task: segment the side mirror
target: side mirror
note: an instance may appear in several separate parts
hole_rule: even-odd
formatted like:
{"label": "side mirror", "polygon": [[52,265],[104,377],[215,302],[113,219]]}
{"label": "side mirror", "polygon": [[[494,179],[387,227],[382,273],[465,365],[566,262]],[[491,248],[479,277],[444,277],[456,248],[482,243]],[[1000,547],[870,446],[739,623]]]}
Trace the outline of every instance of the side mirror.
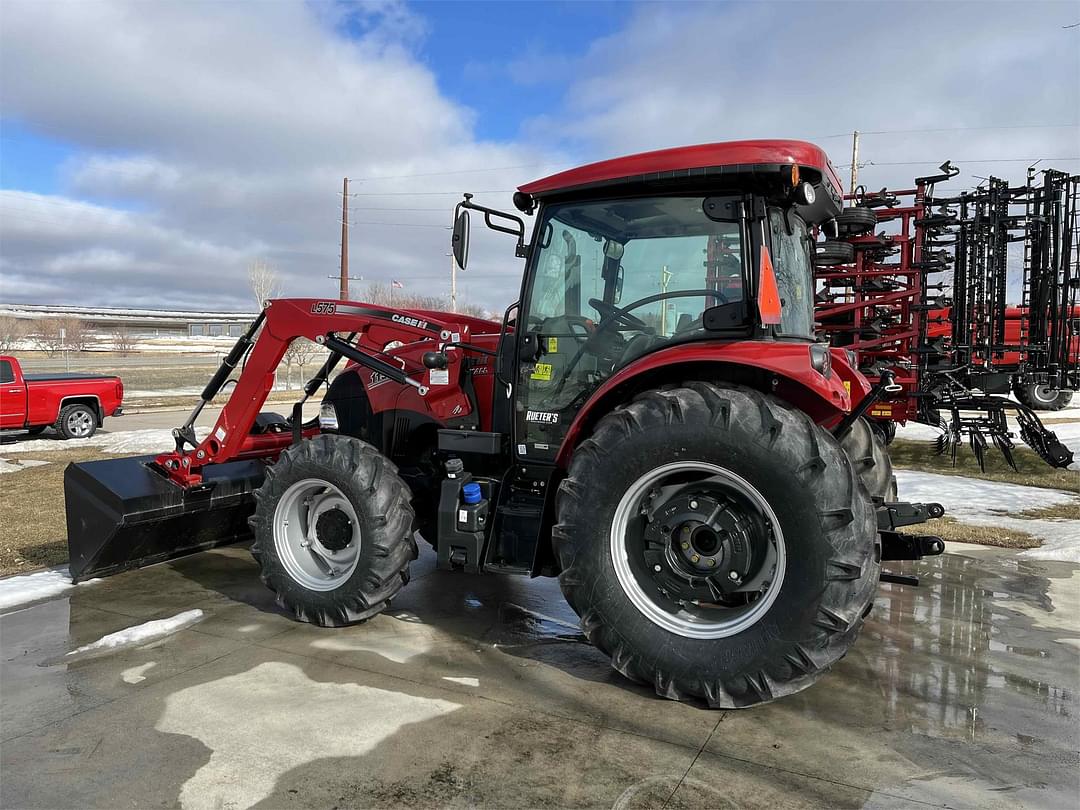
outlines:
{"label": "side mirror", "polygon": [[469,239],[470,231],[469,214],[467,210],[459,210],[455,219],[452,236],[452,249],[455,260],[462,270],[466,269],[469,249]]}

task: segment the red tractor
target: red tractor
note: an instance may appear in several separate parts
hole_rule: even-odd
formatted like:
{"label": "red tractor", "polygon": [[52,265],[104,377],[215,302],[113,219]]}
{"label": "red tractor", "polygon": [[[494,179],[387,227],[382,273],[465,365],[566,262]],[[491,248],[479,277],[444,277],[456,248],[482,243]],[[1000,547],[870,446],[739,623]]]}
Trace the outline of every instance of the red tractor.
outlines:
{"label": "red tractor", "polygon": [[[527,260],[520,297],[497,323],[444,312],[395,310],[357,302],[311,299],[272,300],[210,381],[192,418],[175,432],[176,450],[156,456],[75,464],[65,473],[71,568],[76,581],[251,537],[262,576],[283,608],[298,619],[332,627],[362,621],[382,611],[407,582],[419,535],[435,548],[440,569],[557,577],[589,640],[611,656],[613,667],[671,699],[700,699],[715,707],[749,706],[795,692],[813,683],[852,646],[882,579],[911,583],[913,578],[882,573],[882,561],[941,553],[941,539],[896,530],[943,514],[939,504],[897,504],[888,453],[861,416],[891,387],[887,376],[872,390],[844,352],[815,341],[811,230],[840,212],[839,180],[822,149],[797,141],[745,141],[665,150],[587,165],[521,187],[513,203],[536,223],[529,240],[521,217],[478,205],[467,194],[456,213],[452,246],[461,268],[467,266],[470,211],[516,239],[516,255]],[[330,357],[305,389],[305,400],[321,389],[342,357],[352,362],[328,387],[318,421],[303,423],[299,401],[289,417],[259,413],[288,343],[302,336],[324,345]],[[213,430],[200,441],[191,428],[199,409],[216,394],[242,360],[246,363]]]}

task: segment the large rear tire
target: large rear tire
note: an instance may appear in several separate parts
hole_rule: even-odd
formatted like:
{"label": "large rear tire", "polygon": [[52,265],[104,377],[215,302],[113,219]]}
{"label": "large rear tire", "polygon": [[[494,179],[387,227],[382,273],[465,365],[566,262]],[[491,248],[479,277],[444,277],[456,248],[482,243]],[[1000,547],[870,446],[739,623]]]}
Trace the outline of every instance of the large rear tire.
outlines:
{"label": "large rear tire", "polygon": [[276,595],[278,604],[297,619],[323,626],[341,626],[363,621],[382,611],[409,579],[409,563],[419,555],[412,533],[413,515],[408,488],[397,475],[395,466],[374,448],[357,438],[322,434],[285,450],[266,474],[264,485],[255,492],[257,507],[249,521],[256,539],[252,548],[264,582]]}
{"label": "large rear tire", "polygon": [[613,667],[632,680],[652,684],[657,694],[674,700],[700,699],[717,708],[752,706],[799,691],[817,681],[852,645],[871,606],[880,574],[880,551],[873,503],[839,443],[802,413],[776,399],[747,388],[692,382],[680,388],[649,392],[605,416],[575,452],[567,477],[559,487],[553,542],[562,570],[559,583],[590,641],[611,657]]}
{"label": "large rear tire", "polygon": [[843,448],[872,499],[878,502],[895,502],[897,498],[896,482],[884,435],[873,427],[865,418],[860,418],[852,426],[841,442]]}

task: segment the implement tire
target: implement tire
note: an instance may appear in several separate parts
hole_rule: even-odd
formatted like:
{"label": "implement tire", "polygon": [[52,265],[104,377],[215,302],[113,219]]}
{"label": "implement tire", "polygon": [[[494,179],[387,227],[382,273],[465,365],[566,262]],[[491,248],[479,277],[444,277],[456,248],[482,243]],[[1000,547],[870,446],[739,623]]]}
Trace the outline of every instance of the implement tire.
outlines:
{"label": "implement tire", "polygon": [[859,418],[840,442],[872,499],[876,502],[896,502],[896,484],[890,457],[887,449],[884,435],[871,427],[870,423],[864,418]]}
{"label": "implement tire", "polygon": [[[553,544],[561,566],[560,585],[589,640],[611,657],[613,667],[631,680],[651,684],[658,695],[675,700],[702,700],[714,708],[746,707],[804,690],[822,676],[853,644],[872,603],[879,579],[881,554],[873,504],[850,461],[836,440],[801,412],[772,397],[744,387],[691,382],[679,388],[651,391],[607,414],[574,453],[568,476],[559,486]],[[726,593],[710,602],[685,598],[687,566],[718,565],[707,581],[730,578],[726,567],[747,547],[762,567],[740,569],[748,592]],[[679,522],[691,508],[707,516]],[[739,545],[724,545],[740,532],[745,529]]]}
{"label": "implement tire", "polygon": [[1013,392],[1020,403],[1036,411],[1058,411],[1063,409],[1071,403],[1073,396],[1073,392],[1065,389],[1054,389],[1049,386],[1030,384],[1032,385],[1013,385]]}
{"label": "implement tire", "polygon": [[382,611],[409,579],[409,563],[419,555],[412,531],[414,516],[408,487],[399,479],[395,466],[370,445],[352,437],[323,434],[288,448],[267,471],[264,485],[254,493],[258,506],[249,521],[255,537],[252,553],[259,565],[262,580],[276,595],[277,603],[296,619],[322,626],[342,626],[366,620]]}

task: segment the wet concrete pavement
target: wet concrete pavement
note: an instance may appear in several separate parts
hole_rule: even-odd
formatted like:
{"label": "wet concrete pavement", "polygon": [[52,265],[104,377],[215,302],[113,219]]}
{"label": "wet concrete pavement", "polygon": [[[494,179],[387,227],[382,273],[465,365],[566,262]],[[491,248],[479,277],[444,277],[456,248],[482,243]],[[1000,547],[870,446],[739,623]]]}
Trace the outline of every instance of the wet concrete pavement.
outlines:
{"label": "wet concrete pavement", "polygon": [[[1075,704],[1080,677],[1080,566],[1025,560],[1009,553],[966,550],[908,566],[925,577],[921,589],[884,585],[860,641],[832,672],[806,692],[751,710],[718,712],[656,698],[651,690],[628,683],[580,635],[554,581],[439,573],[426,553],[390,612],[354,629],[326,630],[290,622],[277,611],[244,549],[228,548],[105,580],[0,617],[0,806],[7,807],[483,807],[726,808],[749,807],[1075,807],[1080,790],[1080,741]],[[202,620],[148,645],[121,647],[54,664],[66,653],[122,629],[199,608]]]}

